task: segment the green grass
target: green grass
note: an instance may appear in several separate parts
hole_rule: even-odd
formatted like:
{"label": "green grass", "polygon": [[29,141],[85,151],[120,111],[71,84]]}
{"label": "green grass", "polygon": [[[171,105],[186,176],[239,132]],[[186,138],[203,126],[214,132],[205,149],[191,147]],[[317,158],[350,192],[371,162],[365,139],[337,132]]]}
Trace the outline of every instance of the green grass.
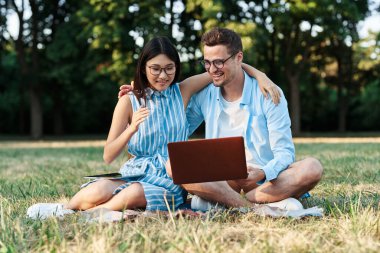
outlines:
{"label": "green grass", "polygon": [[312,198],[307,201],[306,206],[318,205],[324,208],[326,215],[322,218],[309,218],[301,220],[264,218],[250,214],[232,214],[227,211],[202,219],[177,219],[173,221],[164,217],[141,217],[133,221],[109,224],[88,223],[78,215],[69,216],[63,220],[51,219],[42,222],[30,220],[25,217],[27,207],[38,202],[48,202],[67,201],[78,189],[79,185],[85,182],[81,176],[107,171],[116,171],[126,157],[121,157],[111,166],[103,165],[101,148],[11,149],[0,149],[0,252],[380,252],[380,144],[300,144],[296,146],[298,160],[310,155],[319,159],[325,167],[323,181],[312,192]]}

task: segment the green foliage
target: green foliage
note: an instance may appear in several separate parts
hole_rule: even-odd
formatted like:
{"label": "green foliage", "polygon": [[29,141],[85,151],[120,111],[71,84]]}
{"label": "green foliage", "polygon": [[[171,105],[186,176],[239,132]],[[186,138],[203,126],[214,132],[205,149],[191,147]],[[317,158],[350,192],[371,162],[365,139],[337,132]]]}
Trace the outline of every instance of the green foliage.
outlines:
{"label": "green foliage", "polygon": [[1,117],[0,124],[0,133],[8,132],[15,128],[14,123],[18,121],[19,116],[15,110],[19,105],[22,98],[18,92],[19,86],[19,80],[17,72],[19,71],[17,64],[16,56],[14,51],[0,51],[0,113]]}
{"label": "green foliage", "polygon": [[357,120],[359,119],[358,125],[364,127],[368,130],[376,131],[380,126],[380,107],[378,106],[380,94],[380,79],[377,79],[368,84],[362,91],[360,96],[358,99],[358,106],[355,110],[355,115]]}
{"label": "green foliage", "polygon": [[[80,1],[67,0],[63,1],[36,1],[37,12],[31,17],[25,16],[25,31],[20,45],[24,50],[24,58],[28,71],[23,70],[16,42],[6,36],[5,25],[9,16],[2,15],[0,21],[0,129],[2,133],[24,133],[29,127],[29,88],[34,85],[41,99],[45,134],[107,132],[116,98],[118,85],[133,80],[136,60],[144,43],[156,35],[168,35],[176,45],[183,61],[182,79],[205,70],[196,62],[201,55],[200,38],[203,33],[214,26],[228,27],[241,35],[244,49],[245,61],[262,70],[285,91],[291,111],[297,116],[296,100],[300,97],[301,131],[335,130],[341,122],[337,119],[340,114],[347,119],[347,128],[351,130],[376,129],[375,119],[366,121],[361,109],[353,112],[354,108],[369,108],[367,100],[359,98],[366,86],[379,78],[379,53],[378,34],[371,34],[367,39],[367,45],[358,40],[357,24],[368,15],[369,1],[363,0],[354,1],[342,0],[284,1],[252,0],[216,0],[140,1],[132,0],[120,1],[102,0]],[[1,13],[15,13],[13,5],[0,4]],[[37,33],[31,33],[34,18],[37,22]],[[371,44],[375,39],[377,47]],[[363,124],[356,121],[357,116]],[[27,7],[31,1],[25,1]],[[34,64],[36,57],[38,64]]]}
{"label": "green foliage", "polygon": [[52,71],[44,73],[50,85],[48,91],[51,99],[50,104],[45,106],[47,115],[54,115],[54,107],[60,106],[62,115],[65,119],[65,130],[68,132],[83,133],[99,133],[108,130],[112,110],[116,99],[117,88],[117,84],[110,79],[110,74],[104,71],[102,67],[104,65],[102,55],[93,53],[88,42],[87,36],[81,27],[80,19],[74,14],[67,23],[61,25],[57,30],[55,36],[56,39],[46,48],[47,63],[52,67]]}

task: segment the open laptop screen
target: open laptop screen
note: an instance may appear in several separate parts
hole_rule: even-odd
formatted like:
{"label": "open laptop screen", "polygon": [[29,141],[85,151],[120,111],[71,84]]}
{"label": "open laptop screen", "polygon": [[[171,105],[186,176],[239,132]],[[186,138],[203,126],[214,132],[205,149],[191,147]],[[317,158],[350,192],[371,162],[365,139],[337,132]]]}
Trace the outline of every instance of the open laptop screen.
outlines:
{"label": "open laptop screen", "polygon": [[168,148],[171,165],[173,180],[175,184],[181,184],[205,182],[216,181],[221,181],[247,178],[247,168],[245,154],[244,141],[243,137],[228,137],[226,138],[208,139],[184,141],[185,142],[173,142],[168,144]]}

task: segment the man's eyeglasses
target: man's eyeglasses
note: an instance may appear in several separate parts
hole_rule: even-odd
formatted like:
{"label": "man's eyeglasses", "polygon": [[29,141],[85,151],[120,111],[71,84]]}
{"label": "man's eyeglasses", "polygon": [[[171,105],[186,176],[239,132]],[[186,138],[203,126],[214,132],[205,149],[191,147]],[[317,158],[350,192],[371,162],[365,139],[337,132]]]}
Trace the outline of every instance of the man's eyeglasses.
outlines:
{"label": "man's eyeglasses", "polygon": [[218,59],[211,61],[205,60],[203,59],[199,61],[205,68],[208,72],[212,64],[218,70],[223,68],[225,63],[226,62],[231,58],[237,54],[239,52],[235,52],[237,53],[234,53],[226,59],[225,60],[219,59]]}
{"label": "man's eyeglasses", "polygon": [[151,74],[155,76],[159,76],[163,70],[166,74],[167,75],[171,75],[175,74],[176,70],[176,67],[173,65],[169,65],[171,66],[167,66],[163,68],[162,68],[159,66],[148,66],[149,69]]}

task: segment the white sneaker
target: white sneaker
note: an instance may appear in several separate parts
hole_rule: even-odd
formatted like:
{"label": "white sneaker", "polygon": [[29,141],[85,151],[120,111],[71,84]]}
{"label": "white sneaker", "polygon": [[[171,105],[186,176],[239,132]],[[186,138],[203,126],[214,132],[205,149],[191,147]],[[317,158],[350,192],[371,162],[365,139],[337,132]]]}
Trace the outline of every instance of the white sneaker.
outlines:
{"label": "white sneaker", "polygon": [[212,202],[210,202],[201,198],[198,196],[194,195],[191,200],[191,209],[202,211],[207,211],[213,209],[224,209],[222,206],[216,203]]}
{"label": "white sneaker", "polygon": [[293,198],[289,198],[276,202],[268,203],[265,205],[272,207],[276,207],[284,210],[291,211],[295,211],[304,209],[301,203],[297,199]]}
{"label": "white sneaker", "polygon": [[39,219],[43,220],[48,218],[51,217],[55,217],[62,218],[66,215],[75,213],[73,210],[69,209],[64,209],[62,203],[37,203],[28,208],[27,213],[27,217],[28,217],[32,219]]}

